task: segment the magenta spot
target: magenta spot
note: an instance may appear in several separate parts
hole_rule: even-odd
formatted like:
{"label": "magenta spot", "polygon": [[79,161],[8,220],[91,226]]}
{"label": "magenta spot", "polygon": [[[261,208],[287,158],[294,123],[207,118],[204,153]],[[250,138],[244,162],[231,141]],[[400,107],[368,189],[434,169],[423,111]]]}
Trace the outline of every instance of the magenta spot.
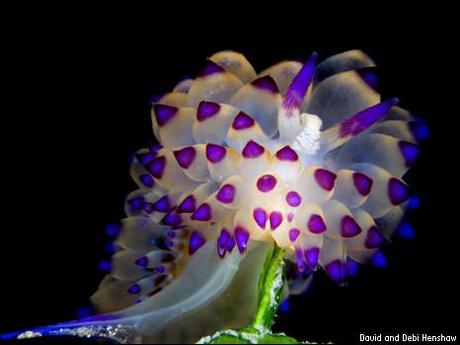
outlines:
{"label": "magenta spot", "polygon": [[295,207],[299,206],[301,203],[301,197],[298,193],[294,191],[290,191],[286,196],[286,201],[290,206]]}
{"label": "magenta spot", "polygon": [[260,191],[265,193],[270,191],[273,190],[276,185],[277,182],[275,177],[272,175],[267,174],[262,176],[257,180],[257,187]]}
{"label": "magenta spot", "polygon": [[287,219],[289,223],[293,221],[294,217],[294,213],[290,212],[289,212],[287,216]]}
{"label": "magenta spot", "polygon": [[275,230],[279,227],[283,220],[283,217],[281,212],[277,211],[273,211],[270,215],[270,224],[271,230]]}
{"label": "magenta spot", "polygon": [[176,115],[178,111],[177,107],[161,104],[156,104],[152,107],[154,108],[155,117],[159,127],[163,126],[167,123]]}
{"label": "magenta spot", "polygon": [[357,190],[362,196],[366,196],[369,194],[372,187],[373,183],[372,179],[367,176],[363,174],[358,172],[354,172],[352,175],[354,185]]}
{"label": "magenta spot", "polygon": [[315,170],[314,175],[315,178],[320,187],[328,191],[330,191],[334,188],[335,182],[337,175],[332,172],[328,170],[319,168]]}
{"label": "magenta spot", "polygon": [[267,75],[259,78],[251,82],[251,86],[252,85],[259,89],[267,91],[274,94],[279,93],[279,90],[273,78]]}
{"label": "magenta spot", "polygon": [[349,215],[345,215],[341,220],[341,235],[346,238],[354,237],[354,236],[358,235],[362,231],[360,227],[354,219],[350,216]]}
{"label": "magenta spot", "polygon": [[256,208],[253,212],[253,217],[256,222],[259,226],[259,227],[263,229],[265,228],[267,219],[267,215],[264,209],[260,208]]}
{"label": "magenta spot", "polygon": [[171,212],[167,214],[166,214],[161,221],[162,224],[173,226],[177,226],[181,224],[182,223],[182,219],[180,215],[175,213],[176,212]]}
{"label": "magenta spot", "polygon": [[218,113],[220,109],[220,105],[217,103],[205,101],[203,101],[198,105],[197,112],[197,119],[200,123],[201,122],[213,117]]}
{"label": "magenta spot", "polygon": [[181,168],[186,169],[190,167],[196,156],[196,149],[193,147],[186,147],[179,150],[173,152],[176,159],[178,163]]}
{"label": "magenta spot", "polygon": [[216,199],[221,202],[225,204],[229,204],[233,202],[236,190],[235,186],[234,186],[230,184],[226,184],[221,187],[216,196]]}
{"label": "magenta spot", "polygon": [[295,242],[300,234],[300,230],[296,228],[293,228],[289,230],[289,238],[291,242]]}
{"label": "magenta spot", "polygon": [[236,130],[243,130],[251,127],[255,125],[255,120],[251,117],[245,113],[241,111],[237,115],[234,119],[232,124],[232,128]]}
{"label": "magenta spot", "polygon": [[206,149],[206,156],[207,158],[210,162],[215,164],[223,160],[226,155],[226,148],[222,146],[213,144],[207,144]]}
{"label": "magenta spot", "polygon": [[211,218],[211,206],[207,203],[202,203],[192,215],[191,218],[192,220],[203,221],[209,221]]}
{"label": "magenta spot", "polygon": [[311,215],[307,223],[307,226],[310,232],[317,234],[321,233],[327,230],[326,224],[321,216],[317,214],[312,214],[314,215]]}
{"label": "magenta spot", "polygon": [[419,156],[420,154],[420,150],[419,146],[413,143],[405,141],[400,141],[399,143],[399,147],[405,162],[405,165],[409,167],[413,165]]}
{"label": "magenta spot", "polygon": [[190,237],[189,243],[189,247],[188,251],[190,255],[192,255],[200,248],[205,244],[206,240],[198,231],[193,231]]}
{"label": "magenta spot", "polygon": [[304,251],[305,257],[305,259],[307,263],[311,268],[315,268],[317,266],[319,255],[320,249],[316,247],[313,247],[308,249]]}
{"label": "magenta spot", "polygon": [[196,203],[195,198],[193,195],[189,195],[184,199],[176,209],[176,212],[179,213],[190,213],[195,211],[196,207]]}
{"label": "magenta spot", "polygon": [[390,200],[393,205],[398,205],[408,200],[410,196],[410,191],[408,187],[402,182],[396,178],[391,178],[389,179],[388,188],[388,195]]}
{"label": "magenta spot", "polygon": [[386,241],[384,237],[381,233],[376,226],[371,226],[368,231],[366,236],[365,243],[366,248],[371,249],[373,249],[379,247],[386,242]]}
{"label": "magenta spot", "polygon": [[159,156],[146,166],[147,171],[153,176],[158,179],[160,179],[163,175],[165,169],[166,163],[166,158],[163,156]]}
{"label": "magenta spot", "polygon": [[306,267],[303,255],[302,250],[301,248],[297,248],[295,249],[296,259],[296,263],[297,269],[300,273],[301,272],[305,271]]}
{"label": "magenta spot", "polygon": [[221,73],[225,72],[225,70],[217,64],[210,60],[208,60],[206,64],[201,70],[198,74],[197,77],[199,77],[204,78],[217,73]]}
{"label": "magenta spot", "polygon": [[242,152],[242,155],[246,158],[256,158],[262,155],[265,151],[264,147],[252,140],[251,140],[249,141],[248,141],[244,148]]}
{"label": "magenta spot", "polygon": [[297,152],[287,145],[288,146],[285,146],[276,152],[276,156],[279,160],[284,161],[297,161],[299,157],[298,156]]}
{"label": "magenta spot", "polygon": [[238,226],[237,226],[234,231],[235,235],[236,244],[240,253],[242,253],[246,250],[250,235],[248,231],[242,227]]}

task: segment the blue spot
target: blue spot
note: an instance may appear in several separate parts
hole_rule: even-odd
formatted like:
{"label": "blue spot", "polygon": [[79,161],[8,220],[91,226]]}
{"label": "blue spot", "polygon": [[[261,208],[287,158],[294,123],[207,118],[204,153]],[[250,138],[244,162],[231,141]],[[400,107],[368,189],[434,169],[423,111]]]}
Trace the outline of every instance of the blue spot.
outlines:
{"label": "blue spot", "polygon": [[359,263],[348,257],[346,263],[346,264],[348,275],[353,277],[357,275],[359,270]]}
{"label": "blue spot", "polygon": [[117,244],[116,246],[115,242],[107,242],[104,247],[104,251],[109,254],[112,254],[116,252],[117,250]]}
{"label": "blue spot", "polygon": [[99,263],[98,267],[101,272],[108,273],[110,272],[112,267],[111,262],[110,260],[104,260]]}
{"label": "blue spot", "polygon": [[286,298],[281,304],[279,308],[279,312],[284,313],[285,313],[289,312],[291,305],[290,307],[290,303],[289,298]]}
{"label": "blue spot", "polygon": [[377,251],[371,259],[372,264],[376,267],[379,268],[386,268],[388,265],[387,259],[386,258],[382,251]]}
{"label": "blue spot", "polygon": [[412,239],[415,238],[415,231],[413,227],[409,222],[406,221],[402,221],[397,230],[397,235],[402,238],[408,239]]}
{"label": "blue spot", "polygon": [[416,196],[413,196],[409,201],[406,207],[408,209],[416,209],[420,207],[421,203],[420,197]]}
{"label": "blue spot", "polygon": [[78,319],[86,318],[90,316],[94,315],[94,308],[91,306],[85,306],[78,308],[76,311],[76,315]]}
{"label": "blue spot", "polygon": [[416,141],[422,141],[428,139],[430,132],[428,125],[422,122],[413,122],[409,124],[409,125],[415,138],[418,140]]}
{"label": "blue spot", "polygon": [[105,231],[107,235],[108,236],[112,238],[113,238],[117,237],[120,231],[120,225],[116,224],[109,224],[105,226]]}

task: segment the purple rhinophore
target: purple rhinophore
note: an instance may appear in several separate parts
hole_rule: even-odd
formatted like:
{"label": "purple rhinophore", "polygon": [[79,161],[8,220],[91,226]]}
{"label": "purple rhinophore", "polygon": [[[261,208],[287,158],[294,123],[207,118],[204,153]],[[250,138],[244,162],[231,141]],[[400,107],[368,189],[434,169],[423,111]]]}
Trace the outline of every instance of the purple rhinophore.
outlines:
{"label": "purple rhinophore", "polygon": [[288,145],[285,146],[276,152],[276,158],[282,161],[290,161],[294,162],[298,160],[299,158],[297,152],[294,150]]}
{"label": "purple rhinophore", "polygon": [[152,208],[156,211],[165,213],[171,211],[172,207],[168,197],[169,196],[165,195],[153,203]]}
{"label": "purple rhinophore", "polygon": [[189,168],[195,159],[196,155],[196,150],[194,147],[190,146],[191,147],[186,147],[179,150],[173,152],[176,159],[178,163],[181,168],[185,169]]}
{"label": "purple rhinophore", "polygon": [[379,247],[386,242],[386,240],[376,226],[371,226],[368,230],[365,241],[365,247],[369,249],[373,249]]}
{"label": "purple rhinophore", "polygon": [[300,234],[300,230],[296,228],[293,228],[289,230],[289,239],[291,242],[295,242]]}
{"label": "purple rhinophore", "polygon": [[315,170],[314,175],[315,179],[320,187],[326,190],[327,191],[331,191],[334,187],[337,176],[336,174],[330,171],[325,169],[320,168]]}
{"label": "purple rhinophore", "polygon": [[413,143],[405,141],[400,141],[399,144],[399,148],[404,159],[405,163],[406,166],[409,167],[413,165],[419,156],[420,154],[420,150],[419,146]]}
{"label": "purple rhinophore", "polygon": [[398,205],[408,200],[411,194],[409,188],[402,182],[396,178],[393,177],[389,179],[388,186],[388,195],[390,200],[393,205]]}
{"label": "purple rhinophore", "polygon": [[154,108],[155,117],[159,127],[161,127],[165,125],[177,114],[178,110],[178,108],[176,107],[163,104],[156,104],[152,107]]}
{"label": "purple rhinophore", "polygon": [[276,179],[273,175],[267,174],[262,176],[257,180],[257,187],[259,191],[264,192],[264,193],[269,192],[274,189],[277,183]]}
{"label": "purple rhinophore", "polygon": [[350,135],[355,136],[372,125],[374,123],[379,120],[399,101],[396,97],[387,101],[382,102],[367,108],[353,116],[350,117],[344,120],[340,123],[339,134],[342,138]]}
{"label": "purple rhinophore", "polygon": [[193,254],[206,243],[206,240],[201,233],[197,231],[193,231],[190,237],[189,244],[189,249],[188,251],[191,256]]}
{"label": "purple rhinophore", "polygon": [[311,215],[307,223],[307,227],[309,231],[315,234],[318,234],[323,232],[327,230],[326,224],[321,216],[317,214],[312,214],[314,215]]}
{"label": "purple rhinophore", "polygon": [[212,144],[207,144],[206,149],[206,156],[207,158],[210,162],[215,164],[223,160],[226,154],[226,148],[223,146]]}
{"label": "purple rhinophore", "polygon": [[[313,78],[318,54],[315,52],[313,52],[308,60],[304,64],[300,70],[294,78],[285,94],[283,101],[283,108],[289,110],[296,109],[300,109],[301,105]],[[288,116],[292,115],[291,111],[287,111]]]}
{"label": "purple rhinophore", "polygon": [[219,190],[216,196],[216,199],[221,202],[225,204],[229,204],[233,202],[235,197],[236,189],[232,184],[224,184]]}
{"label": "purple rhinophore", "polygon": [[253,217],[256,222],[259,226],[260,228],[265,229],[267,219],[267,215],[264,209],[260,208],[256,208],[253,212]]}
{"label": "purple rhinophore", "polygon": [[145,267],[147,266],[149,261],[147,257],[145,256],[138,258],[135,262],[136,265],[138,266]]}
{"label": "purple rhinophore", "polygon": [[272,211],[269,218],[270,220],[270,226],[271,230],[276,230],[281,224],[283,220],[283,217],[281,212],[277,211]]}
{"label": "purple rhinophore", "polygon": [[127,201],[127,202],[133,209],[138,210],[143,210],[145,205],[145,201],[144,198],[139,196],[140,197],[135,197],[128,200]]}
{"label": "purple rhinophore", "polygon": [[138,284],[134,284],[130,286],[128,290],[128,293],[133,294],[139,294],[141,290],[140,286]]}
{"label": "purple rhinophore", "polygon": [[139,176],[139,179],[143,185],[149,188],[152,188],[154,185],[154,180],[152,176],[148,174],[144,174]]}
{"label": "purple rhinophore", "polygon": [[252,140],[249,140],[242,151],[242,153],[243,157],[248,158],[256,158],[262,155],[265,151],[264,147]]}
{"label": "purple rhinophore", "polygon": [[361,233],[362,229],[352,217],[348,215],[345,215],[341,220],[341,227],[340,231],[342,236],[346,238],[354,237],[360,233]]}
{"label": "purple rhinophore", "polygon": [[211,207],[208,203],[202,203],[192,215],[191,218],[192,220],[203,221],[208,221],[210,220],[212,216]]}
{"label": "purple rhinophore", "polygon": [[289,206],[294,207],[296,207],[300,205],[301,203],[301,197],[298,193],[294,191],[289,191],[291,192],[288,192],[285,199]]}
{"label": "purple rhinophore", "polygon": [[208,59],[206,64],[197,75],[197,77],[202,78],[209,76],[213,74],[220,73],[224,73],[225,71],[223,68],[214,62]]}
{"label": "purple rhinophore", "polygon": [[255,120],[244,112],[240,111],[234,119],[232,124],[232,128],[236,130],[243,130],[251,127],[255,125]]}
{"label": "purple rhinophore", "polygon": [[176,226],[180,225],[182,223],[182,219],[180,215],[174,212],[169,212],[171,213],[166,214],[161,221],[161,223],[165,225]]}
{"label": "purple rhinophore", "polygon": [[214,102],[204,101],[203,101],[199,103],[197,110],[197,119],[200,123],[201,122],[213,117],[219,112],[221,107],[220,104]]}
{"label": "purple rhinophore", "polygon": [[306,262],[311,268],[315,268],[317,266],[319,257],[320,249],[317,247],[311,247],[313,248],[306,249],[304,253]]}
{"label": "purple rhinophore", "polygon": [[195,211],[196,209],[196,203],[195,198],[193,195],[189,195],[182,201],[176,209],[176,212],[179,213],[190,213]]}
{"label": "purple rhinophore", "polygon": [[241,226],[237,226],[234,231],[235,235],[236,244],[240,253],[242,253],[246,250],[250,235],[248,231],[242,227]]}
{"label": "purple rhinophore", "polygon": [[267,75],[259,78],[251,82],[252,83],[250,84],[259,89],[267,91],[273,94],[275,94],[279,93],[279,90],[276,84],[276,83],[272,77]]}
{"label": "purple rhinophore", "polygon": [[165,169],[166,163],[166,158],[163,156],[159,156],[146,166],[147,171],[153,176],[158,179],[161,179],[163,175]]}
{"label": "purple rhinophore", "polygon": [[352,175],[354,185],[360,195],[361,194],[362,196],[366,196],[370,193],[373,183],[372,179],[364,174],[358,172],[354,172]]}

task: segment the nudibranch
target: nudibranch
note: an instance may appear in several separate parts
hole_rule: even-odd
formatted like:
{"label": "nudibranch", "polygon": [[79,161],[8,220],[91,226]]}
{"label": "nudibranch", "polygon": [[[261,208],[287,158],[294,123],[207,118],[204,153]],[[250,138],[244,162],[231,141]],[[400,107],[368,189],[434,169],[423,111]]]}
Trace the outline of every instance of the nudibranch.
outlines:
{"label": "nudibranch", "polygon": [[139,150],[132,161],[131,174],[139,188],[127,197],[125,208],[127,216],[115,230],[117,250],[112,257],[108,273],[91,299],[101,315],[65,324],[59,327],[127,325],[134,330],[138,340],[157,342],[190,342],[224,328],[239,328],[250,322],[256,308],[258,279],[266,255],[274,244],[284,249],[291,271],[285,295],[301,293],[313,272],[323,270],[335,282],[343,284],[347,276],[355,274],[357,265],[373,259],[401,222],[412,192],[402,178],[419,154],[418,142],[426,137],[426,126],[397,105],[397,98],[381,100],[373,81],[374,62],[361,51],[353,50],[330,57],[318,64],[316,52],[303,64],[296,61],[283,61],[257,74],[243,54],[224,50],[211,56],[195,78],[182,81],[170,92],[152,102],[151,114],[154,134],[159,144]]}

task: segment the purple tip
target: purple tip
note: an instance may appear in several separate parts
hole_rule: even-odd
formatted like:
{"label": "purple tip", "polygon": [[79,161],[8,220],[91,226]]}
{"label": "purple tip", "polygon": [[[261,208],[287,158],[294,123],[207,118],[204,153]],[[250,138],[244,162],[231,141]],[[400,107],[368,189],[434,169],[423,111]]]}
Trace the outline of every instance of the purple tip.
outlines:
{"label": "purple tip", "polygon": [[211,218],[211,206],[207,203],[202,203],[192,215],[191,218],[192,220],[203,221],[209,221]]}
{"label": "purple tip", "polygon": [[349,257],[347,257],[346,266],[347,272],[349,276],[354,277],[358,274],[359,267],[359,263],[355,261]]}
{"label": "purple tip", "polygon": [[144,153],[140,153],[136,155],[136,158],[139,163],[144,166],[152,161],[156,156],[156,152],[146,152]]}
{"label": "purple tip", "polygon": [[210,60],[208,60],[206,64],[203,68],[198,74],[197,77],[199,77],[203,78],[211,75],[217,73],[221,73],[225,72],[225,70],[217,64]]}
{"label": "purple tip", "polygon": [[185,169],[189,168],[195,159],[196,155],[196,150],[194,147],[190,146],[191,147],[186,147],[176,151],[174,151],[174,155],[178,163],[181,168]]}
{"label": "purple tip", "polygon": [[232,251],[236,244],[235,237],[231,236],[227,243],[227,251],[232,252]]}
{"label": "purple tip", "polygon": [[300,230],[296,228],[293,228],[289,230],[289,239],[291,242],[295,242],[300,234]]}
{"label": "purple tip", "polygon": [[410,223],[405,220],[399,224],[399,225],[397,229],[397,235],[402,238],[408,239],[412,239],[415,238],[415,231],[413,227]]}
{"label": "purple tip", "polygon": [[257,180],[257,186],[258,190],[265,193],[270,191],[273,190],[276,185],[277,181],[275,177],[272,175],[267,174],[262,176]]}
{"label": "purple tip", "polygon": [[336,174],[328,170],[319,168],[315,170],[314,175],[315,178],[320,187],[321,187],[327,191],[331,191],[334,187],[336,178],[337,178]]}
{"label": "purple tip", "polygon": [[318,234],[323,232],[327,230],[326,224],[321,216],[317,214],[314,214],[310,216],[310,217],[307,224],[307,227],[309,231],[315,234]]}
{"label": "purple tip", "polygon": [[409,123],[409,127],[414,136],[417,141],[422,141],[428,139],[429,135],[429,128],[426,124],[422,122],[415,121]]}
{"label": "purple tip", "polygon": [[386,258],[382,251],[377,251],[373,256],[371,259],[371,262],[375,267],[380,268],[382,269],[387,267],[388,265],[387,259]]}
{"label": "purple tip", "polygon": [[138,258],[135,262],[135,264],[142,267],[146,267],[147,266],[149,261],[147,257],[145,256]]}
{"label": "purple tip", "polygon": [[120,232],[121,228],[119,224],[109,224],[105,226],[105,234],[111,238],[116,238]]}
{"label": "purple tip", "polygon": [[400,141],[399,143],[399,147],[405,162],[405,165],[408,167],[413,165],[420,154],[420,150],[419,146],[413,143],[405,141]]}
{"label": "purple tip", "polygon": [[354,185],[360,195],[361,194],[362,196],[366,196],[369,194],[372,187],[373,183],[372,179],[367,176],[363,174],[358,172],[354,172],[352,176]]}
{"label": "purple tip", "polygon": [[131,285],[128,290],[128,293],[133,294],[139,294],[141,290],[140,286],[137,284],[133,284],[135,285]]}
{"label": "purple tip", "polygon": [[217,103],[205,101],[203,101],[198,105],[197,112],[197,120],[200,122],[204,121],[215,116],[220,110],[221,106]]}
{"label": "purple tip", "polygon": [[307,263],[311,268],[315,268],[317,266],[319,257],[320,249],[317,247],[313,247],[306,250],[305,251],[305,259]]}
{"label": "purple tip", "polygon": [[386,242],[385,238],[377,228],[376,226],[373,226],[369,228],[369,229],[366,236],[365,243],[366,248],[371,249],[373,249],[379,247]]}
{"label": "purple tip", "polygon": [[251,82],[252,83],[250,84],[259,89],[270,92],[270,93],[275,94],[279,93],[279,90],[276,84],[276,83],[272,77],[267,75],[259,78]]}
{"label": "purple tip", "polygon": [[182,219],[180,215],[173,212],[169,212],[171,213],[166,214],[161,221],[161,223],[165,225],[176,226],[180,225],[182,223]]}
{"label": "purple tip", "polygon": [[286,198],[285,198],[287,203],[292,207],[296,207],[300,205],[301,203],[301,197],[298,193],[294,191],[291,191],[287,193]]}
{"label": "purple tip", "polygon": [[265,151],[264,147],[252,140],[251,140],[249,141],[248,141],[244,148],[242,152],[243,157],[248,158],[256,158],[262,155]]}
{"label": "purple tip", "polygon": [[355,236],[359,234],[362,230],[355,220],[351,217],[351,216],[347,215],[341,219],[341,235],[346,238],[354,237]]}
{"label": "purple tip", "polygon": [[206,240],[198,231],[193,231],[190,237],[189,244],[189,254],[191,255],[195,253],[195,252],[205,244]]}
{"label": "purple tip", "polygon": [[251,117],[245,113],[241,111],[237,115],[234,119],[232,124],[232,128],[236,130],[243,130],[251,127],[255,125],[255,120]]}
{"label": "purple tip", "polygon": [[223,228],[217,240],[217,252],[219,257],[222,258],[225,256],[227,249],[227,244],[231,236],[229,232],[224,228]]}
{"label": "purple tip", "polygon": [[256,208],[253,212],[253,217],[256,222],[259,226],[260,228],[264,229],[266,225],[267,219],[267,215],[264,209],[260,208]]}
{"label": "purple tip", "polygon": [[273,231],[277,229],[281,224],[283,220],[283,217],[281,212],[277,211],[274,211],[270,213],[269,221],[270,219],[270,227]]}
{"label": "purple tip", "polygon": [[196,203],[195,198],[193,195],[189,195],[183,200],[177,208],[176,211],[178,213],[190,213],[195,211],[196,209]]}
{"label": "purple tip", "polygon": [[154,108],[155,117],[159,127],[161,127],[168,123],[177,113],[178,112],[178,108],[177,107],[161,104],[156,104],[152,107]]}
{"label": "purple tip", "polygon": [[156,158],[150,163],[146,166],[147,171],[156,178],[159,179],[162,177],[165,169],[166,163],[166,158],[163,156],[161,156]]}
{"label": "purple tip", "polygon": [[226,148],[222,146],[213,144],[207,144],[206,149],[206,156],[209,161],[214,164],[219,162],[223,160],[226,154]]}
{"label": "purple tip", "polygon": [[342,264],[340,260],[336,260],[331,262],[325,266],[325,270],[328,275],[334,282],[339,283],[342,281]]}
{"label": "purple tip", "polygon": [[246,250],[249,239],[250,236],[248,231],[242,227],[238,226],[235,229],[235,236],[236,244],[240,253],[242,253]]}
{"label": "purple tip", "polygon": [[233,202],[235,196],[236,190],[235,186],[231,184],[226,184],[221,187],[216,196],[216,199],[221,202],[225,204],[229,204]]}
{"label": "purple tip", "polygon": [[139,177],[140,182],[145,186],[149,188],[152,188],[154,185],[154,180],[151,175],[145,174],[141,175]]}
{"label": "purple tip", "polygon": [[111,261],[109,260],[104,260],[100,262],[98,266],[99,270],[104,273],[108,273],[111,272],[112,266]]}
{"label": "purple tip", "polygon": [[364,130],[368,128],[374,123],[382,118],[394,105],[398,103],[399,99],[398,98],[394,98],[387,101],[379,103],[373,106],[367,108],[353,116],[341,122],[339,132],[340,137],[345,137],[350,135],[355,136]]}
{"label": "purple tip", "polygon": [[305,63],[295,77],[289,87],[284,97],[283,102],[283,108],[289,110],[296,109],[300,109],[301,105],[313,78],[314,73],[318,56],[317,52],[313,52],[310,57]]}
{"label": "purple tip", "polygon": [[299,157],[298,156],[297,152],[287,145],[288,146],[285,146],[276,152],[276,156],[279,160],[284,161],[297,161]]}
{"label": "purple tip", "polygon": [[390,200],[393,205],[398,205],[404,202],[409,199],[410,195],[410,191],[408,187],[402,182],[396,178],[390,178],[388,184],[388,195]]}
{"label": "purple tip", "polygon": [[171,206],[169,199],[167,195],[165,195],[159,199],[155,202],[154,202],[152,206],[153,210],[158,211],[156,212],[161,212],[165,213],[170,211],[172,207]]}
{"label": "purple tip", "polygon": [[127,203],[131,206],[132,209],[137,210],[143,210],[145,205],[145,201],[143,197],[135,197],[128,200],[127,199]]}

